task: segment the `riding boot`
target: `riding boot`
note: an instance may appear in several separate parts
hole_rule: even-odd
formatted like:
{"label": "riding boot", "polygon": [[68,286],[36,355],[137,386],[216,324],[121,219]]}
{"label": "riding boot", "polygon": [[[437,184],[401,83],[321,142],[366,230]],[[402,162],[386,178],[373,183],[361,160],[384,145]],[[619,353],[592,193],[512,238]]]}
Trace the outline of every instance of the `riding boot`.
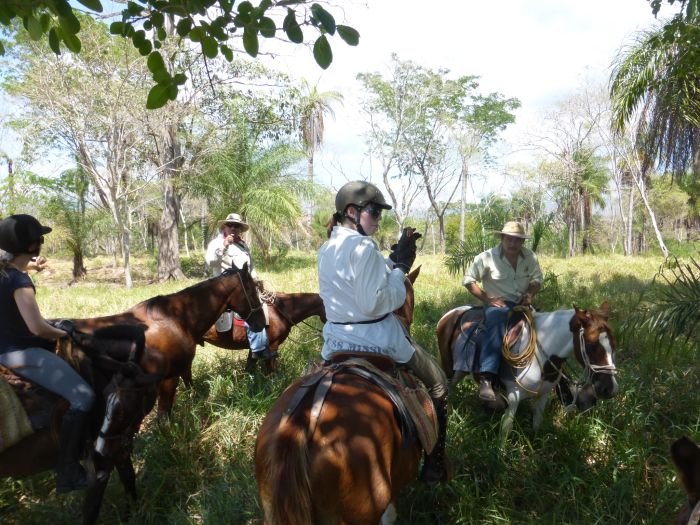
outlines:
{"label": "riding boot", "polygon": [[496,395],[494,389],[495,375],[491,373],[484,372],[478,374],[479,388],[479,398],[484,401],[489,402],[496,401]]}
{"label": "riding boot", "polygon": [[87,412],[69,409],[63,417],[59,440],[58,460],[55,467],[56,483],[56,493],[63,493],[87,488],[88,482],[86,473],[79,461],[84,443],[85,430],[88,416]]}
{"label": "riding boot", "polygon": [[445,451],[448,416],[448,395],[446,394],[439,398],[432,398],[436,413],[438,425],[438,434],[437,441],[433,450],[430,454],[426,454],[420,478],[423,482],[429,486],[449,481],[450,476],[448,460]]}

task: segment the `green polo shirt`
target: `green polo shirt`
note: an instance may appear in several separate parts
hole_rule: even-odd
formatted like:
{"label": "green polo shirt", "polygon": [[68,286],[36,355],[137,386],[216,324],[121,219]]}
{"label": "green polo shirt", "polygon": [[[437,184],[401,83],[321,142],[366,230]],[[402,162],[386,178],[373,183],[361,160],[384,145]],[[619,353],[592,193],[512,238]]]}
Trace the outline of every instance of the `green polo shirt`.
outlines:
{"label": "green polo shirt", "polygon": [[465,274],[463,282],[464,287],[475,282],[481,282],[481,288],[491,297],[500,297],[507,301],[516,303],[520,302],[522,296],[532,282],[542,283],[543,277],[540,266],[533,251],[524,247],[522,247],[515,270],[502,252],[502,245],[493,248],[483,252],[476,257]]}

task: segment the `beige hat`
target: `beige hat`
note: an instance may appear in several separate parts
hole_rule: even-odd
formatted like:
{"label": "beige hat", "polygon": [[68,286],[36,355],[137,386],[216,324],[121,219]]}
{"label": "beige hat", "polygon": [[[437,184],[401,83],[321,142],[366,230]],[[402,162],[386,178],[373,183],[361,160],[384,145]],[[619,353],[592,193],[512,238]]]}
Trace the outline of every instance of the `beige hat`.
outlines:
{"label": "beige hat", "polygon": [[506,222],[502,230],[496,233],[524,239],[529,239],[530,237],[526,235],[524,226],[520,222],[514,221]]}
{"label": "beige hat", "polygon": [[236,213],[229,213],[225,219],[218,221],[218,228],[221,229],[224,224],[233,224],[241,226],[241,231],[244,232],[249,229],[249,225],[243,221],[240,215]]}

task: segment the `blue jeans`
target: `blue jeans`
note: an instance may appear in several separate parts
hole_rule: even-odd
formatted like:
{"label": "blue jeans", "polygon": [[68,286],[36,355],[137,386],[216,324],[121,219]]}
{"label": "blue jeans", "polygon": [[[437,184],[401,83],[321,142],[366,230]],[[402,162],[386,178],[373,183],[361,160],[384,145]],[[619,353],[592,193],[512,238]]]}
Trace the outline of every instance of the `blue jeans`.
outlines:
{"label": "blue jeans", "polygon": [[266,328],[264,328],[259,332],[255,332],[251,330],[249,324],[245,321],[245,327],[250,349],[253,353],[261,352],[269,348],[269,340]]}
{"label": "blue jeans", "polygon": [[516,303],[507,302],[507,307],[501,307],[485,306],[484,310],[485,320],[485,332],[481,346],[479,372],[498,374],[499,366],[502,353],[502,344],[509,312]]}

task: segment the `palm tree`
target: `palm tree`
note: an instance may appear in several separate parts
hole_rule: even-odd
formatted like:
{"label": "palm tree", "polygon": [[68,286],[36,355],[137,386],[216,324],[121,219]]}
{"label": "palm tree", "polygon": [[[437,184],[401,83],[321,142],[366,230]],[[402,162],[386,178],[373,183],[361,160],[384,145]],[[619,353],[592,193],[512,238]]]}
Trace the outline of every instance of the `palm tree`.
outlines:
{"label": "palm tree", "polygon": [[205,158],[207,168],[202,175],[193,180],[192,193],[205,198],[209,201],[209,224],[213,227],[217,220],[233,211],[242,214],[251,225],[251,231],[260,247],[266,253],[270,240],[281,238],[284,228],[297,223],[301,215],[300,199],[310,195],[309,185],[298,177],[293,168],[305,157],[301,150],[287,143],[277,142],[264,147],[253,141],[249,128],[241,121],[226,139],[222,148]]}

